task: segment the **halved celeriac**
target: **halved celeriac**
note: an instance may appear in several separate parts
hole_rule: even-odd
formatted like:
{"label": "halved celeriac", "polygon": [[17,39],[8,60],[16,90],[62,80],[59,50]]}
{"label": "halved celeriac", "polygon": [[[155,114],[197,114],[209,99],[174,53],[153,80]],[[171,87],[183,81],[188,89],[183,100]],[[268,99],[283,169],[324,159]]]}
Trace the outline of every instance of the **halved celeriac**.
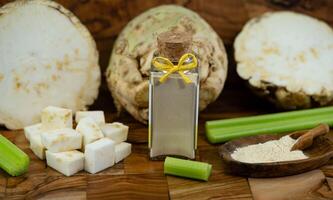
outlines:
{"label": "halved celeriac", "polygon": [[98,55],[95,43],[91,35],[84,25],[69,11],[54,1],[46,0],[31,0],[27,1],[14,1],[0,8],[0,92],[1,96],[0,107],[0,124],[4,124],[8,129],[19,129],[32,124],[39,122],[40,116],[40,111],[46,106],[51,105],[69,108],[74,111],[86,109],[86,106],[92,104],[97,96],[101,78],[100,69],[98,63]]}
{"label": "halved celeriac", "polygon": [[247,81],[257,94],[266,98],[273,102],[278,106],[287,109],[310,108],[308,107],[331,105],[333,104],[333,32],[332,28],[322,21],[306,15],[292,12],[283,11],[264,14],[249,21],[237,37],[234,44],[235,52],[235,58],[237,62],[237,71],[240,76]]}

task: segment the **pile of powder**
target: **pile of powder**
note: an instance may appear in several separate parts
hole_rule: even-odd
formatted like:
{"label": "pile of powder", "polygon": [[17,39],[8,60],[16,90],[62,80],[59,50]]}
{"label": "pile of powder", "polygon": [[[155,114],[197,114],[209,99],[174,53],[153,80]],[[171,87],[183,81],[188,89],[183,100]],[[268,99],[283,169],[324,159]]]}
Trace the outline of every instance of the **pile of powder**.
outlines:
{"label": "pile of powder", "polygon": [[298,160],[308,158],[301,150],[290,151],[293,146],[297,140],[292,139],[289,135],[283,137],[278,140],[274,140],[263,143],[256,144],[238,148],[232,153],[231,157],[236,160],[247,163],[264,163],[284,161]]}

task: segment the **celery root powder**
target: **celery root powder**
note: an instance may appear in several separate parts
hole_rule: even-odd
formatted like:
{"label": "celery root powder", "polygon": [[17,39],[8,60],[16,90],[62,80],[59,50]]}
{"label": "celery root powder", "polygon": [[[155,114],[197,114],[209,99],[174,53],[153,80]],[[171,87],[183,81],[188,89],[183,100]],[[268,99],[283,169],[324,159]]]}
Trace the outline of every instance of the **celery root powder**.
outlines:
{"label": "celery root powder", "polygon": [[291,151],[292,146],[296,143],[296,140],[287,135],[277,140],[270,141],[263,143],[256,144],[238,148],[232,153],[231,157],[236,160],[247,163],[266,163],[273,162],[290,161],[295,160],[306,159],[307,157],[303,152],[299,150]]}

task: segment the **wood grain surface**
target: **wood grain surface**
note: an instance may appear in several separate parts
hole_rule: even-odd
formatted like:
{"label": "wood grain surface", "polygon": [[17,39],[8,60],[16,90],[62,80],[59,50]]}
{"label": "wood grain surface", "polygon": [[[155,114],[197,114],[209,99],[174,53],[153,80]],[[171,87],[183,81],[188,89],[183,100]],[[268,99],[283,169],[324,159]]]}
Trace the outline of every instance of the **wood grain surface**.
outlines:
{"label": "wood grain surface", "polygon": [[[31,164],[28,173],[20,177],[10,177],[0,170],[0,199],[152,199],[252,199],[251,192],[246,178],[228,175],[223,169],[217,150],[218,146],[209,144],[204,136],[204,122],[209,120],[276,112],[277,110],[271,105],[253,95],[236,74],[232,46],[233,40],[244,24],[249,18],[267,11],[286,9],[306,13],[324,20],[333,26],[333,0],[291,0],[287,1],[279,0],[179,0],[131,0],[127,1],[121,0],[57,0],[73,12],[86,25],[93,35],[97,43],[100,56],[100,63],[103,73],[107,66],[114,41],[119,33],[128,21],[147,9],[162,4],[175,3],[197,11],[218,33],[223,39],[227,47],[230,62],[227,82],[224,90],[216,102],[212,104],[204,111],[200,113],[200,119],[198,147],[198,160],[211,163],[213,167],[213,174],[208,182],[201,182],[163,175],[163,163],[159,161],[149,161],[147,145],[147,127],[137,122],[128,113],[122,113],[118,117],[111,96],[104,82],[101,88],[99,97],[95,103],[90,109],[101,109],[105,111],[107,122],[120,121],[130,126],[130,131],[128,141],[133,144],[133,153],[127,158],[113,167],[95,175],[81,172],[71,177],[66,177],[46,166],[44,161],[40,161],[31,151],[22,131],[9,131],[2,127],[0,132],[25,151],[31,157]],[[333,176],[333,166],[329,165],[322,168],[326,176]],[[10,1],[0,0],[0,5]]]}

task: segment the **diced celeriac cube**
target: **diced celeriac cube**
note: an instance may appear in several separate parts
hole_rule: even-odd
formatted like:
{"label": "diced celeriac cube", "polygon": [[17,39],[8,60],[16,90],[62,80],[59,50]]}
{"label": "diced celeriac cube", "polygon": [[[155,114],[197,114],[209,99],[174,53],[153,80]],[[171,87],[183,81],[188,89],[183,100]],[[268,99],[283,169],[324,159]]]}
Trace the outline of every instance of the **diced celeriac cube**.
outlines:
{"label": "diced celeriac cube", "polygon": [[42,129],[46,131],[64,128],[72,128],[72,111],[69,109],[62,108],[51,106],[45,107],[42,111],[41,115]]}
{"label": "diced celeriac cube", "polygon": [[131,154],[131,144],[129,143],[123,142],[121,143],[116,145],[115,148],[115,162],[117,163],[119,162]]}
{"label": "diced celeriac cube", "polygon": [[75,115],[75,119],[76,123],[79,123],[80,120],[86,117],[90,117],[91,118],[100,126],[104,124],[105,124],[105,120],[104,113],[103,111],[77,111]]}
{"label": "diced celeriac cube", "polygon": [[48,131],[41,134],[42,142],[42,143],[49,151],[54,152],[61,152],[73,150],[78,149],[80,149],[82,144],[82,135],[76,131],[72,129],[68,128],[63,128],[65,129],[60,129]]}
{"label": "diced celeriac cube", "polygon": [[47,150],[46,155],[47,165],[67,176],[70,176],[81,170],[83,170],[84,166],[84,154],[81,152],[76,150],[63,152],[54,153]]}
{"label": "diced celeriac cube", "polygon": [[111,139],[117,143],[120,143],[126,141],[127,139],[129,127],[118,122],[113,122],[115,123],[108,123],[102,126],[101,125],[101,129],[105,137],[107,137]]}
{"label": "diced celeriac cube", "polygon": [[104,136],[101,130],[97,124],[92,118],[88,117],[81,119],[76,128],[76,131],[83,135],[83,148],[85,148],[85,144],[86,145],[95,141],[103,137],[105,137]]}
{"label": "diced celeriac cube", "polygon": [[45,146],[42,144],[41,139],[41,133],[37,133],[35,134],[31,134],[30,137],[30,147],[34,154],[39,158],[43,160],[45,159]]}
{"label": "diced celeriac cube", "polygon": [[84,151],[85,159],[85,170],[93,174],[103,170],[114,165],[115,161],[115,147],[116,143],[113,141],[107,138],[102,138],[90,144],[88,144],[85,148],[85,153]]}
{"label": "diced celeriac cube", "polygon": [[31,135],[36,134],[40,134],[41,132],[41,123],[39,123],[37,124],[25,127],[24,128],[24,133],[27,140],[30,141],[30,139]]}

